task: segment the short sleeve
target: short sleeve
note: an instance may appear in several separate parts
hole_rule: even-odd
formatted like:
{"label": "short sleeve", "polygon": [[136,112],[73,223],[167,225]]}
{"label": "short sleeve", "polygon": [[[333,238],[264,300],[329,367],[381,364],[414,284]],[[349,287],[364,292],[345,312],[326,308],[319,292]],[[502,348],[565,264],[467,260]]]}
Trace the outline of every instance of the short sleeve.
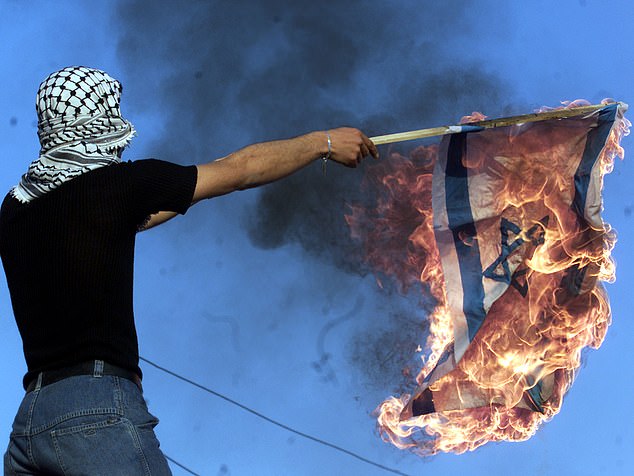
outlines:
{"label": "short sleeve", "polygon": [[197,169],[195,165],[185,166],[155,159],[146,159],[128,163],[132,184],[132,195],[133,202],[132,207],[140,222],[148,216],[161,211],[170,211],[185,214],[191,204],[197,181]]}

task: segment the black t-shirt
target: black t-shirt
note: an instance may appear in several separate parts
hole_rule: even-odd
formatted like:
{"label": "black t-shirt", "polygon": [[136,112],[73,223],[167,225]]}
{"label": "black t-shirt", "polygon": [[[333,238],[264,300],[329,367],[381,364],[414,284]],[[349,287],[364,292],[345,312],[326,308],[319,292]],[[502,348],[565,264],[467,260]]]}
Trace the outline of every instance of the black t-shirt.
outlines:
{"label": "black t-shirt", "polygon": [[24,378],[24,385],[40,371],[58,368],[88,360],[100,359],[141,374],[138,364],[138,346],[133,313],[133,274],[135,237],[138,229],[150,214],[160,211],[172,211],[184,214],[191,203],[197,179],[197,168],[149,159],[111,165],[88,172],[65,183],[41,197],[24,204],[8,194],[3,201],[0,213],[0,252],[10,293],[15,318],[21,335],[28,372]]}

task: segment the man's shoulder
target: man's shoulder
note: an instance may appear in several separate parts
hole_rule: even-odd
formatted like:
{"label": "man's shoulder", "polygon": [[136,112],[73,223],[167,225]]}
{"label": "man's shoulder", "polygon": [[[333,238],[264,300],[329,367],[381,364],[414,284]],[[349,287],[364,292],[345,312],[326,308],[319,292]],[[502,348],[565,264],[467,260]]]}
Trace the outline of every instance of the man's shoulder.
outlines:
{"label": "man's shoulder", "polygon": [[165,167],[176,166],[181,166],[181,165],[168,161],[151,157],[147,158],[133,160],[123,161],[118,164],[120,165],[135,168]]}
{"label": "man's shoulder", "polygon": [[137,178],[143,181],[151,180],[155,179],[161,181],[186,177],[188,181],[190,176],[197,174],[192,171],[197,168],[194,164],[184,165],[160,159],[152,158],[147,158],[138,160],[123,162],[121,164],[133,178]]}
{"label": "man's shoulder", "polygon": [[20,204],[19,200],[14,197],[11,189],[5,196],[0,207],[0,221],[7,216],[11,208],[16,206]]}

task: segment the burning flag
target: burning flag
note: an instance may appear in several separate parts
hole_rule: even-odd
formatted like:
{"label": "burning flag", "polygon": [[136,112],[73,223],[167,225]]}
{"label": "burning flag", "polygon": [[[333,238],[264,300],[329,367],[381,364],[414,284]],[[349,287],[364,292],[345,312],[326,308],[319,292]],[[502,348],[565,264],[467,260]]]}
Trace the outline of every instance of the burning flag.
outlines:
{"label": "burning flag", "polygon": [[376,167],[367,179],[378,197],[376,209],[354,206],[347,218],[353,237],[362,240],[369,264],[378,272],[394,277],[405,289],[418,283],[437,301],[429,317],[430,331],[414,393],[386,399],[377,409],[379,426],[383,439],[426,456],[441,451],[461,453],[491,441],[529,439],[541,423],[559,412],[563,397],[573,382],[584,347],[599,348],[611,319],[607,295],[600,282],[614,280],[614,264],[609,255],[616,237],[600,217],[603,176],[611,171],[615,156],[623,157],[619,139],[628,133],[629,123],[623,116],[627,106],[621,103],[608,103],[601,106],[580,108],[533,117],[524,121],[483,121],[447,128],[439,145],[416,148],[409,159],[394,153],[387,162]]}

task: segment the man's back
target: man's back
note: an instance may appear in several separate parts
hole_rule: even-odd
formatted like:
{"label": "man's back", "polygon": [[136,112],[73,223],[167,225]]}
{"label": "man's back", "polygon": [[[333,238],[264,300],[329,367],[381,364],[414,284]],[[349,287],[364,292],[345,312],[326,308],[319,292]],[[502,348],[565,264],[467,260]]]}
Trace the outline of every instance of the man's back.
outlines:
{"label": "man's back", "polygon": [[9,194],[5,197],[0,214],[0,251],[11,295],[15,318],[23,339],[25,355],[29,371],[24,380],[25,386],[39,372],[93,359],[101,359],[139,374],[137,341],[133,318],[132,295],[135,236],[138,228],[149,214],[168,209],[183,213],[190,204],[196,180],[196,169],[154,160],[115,164],[94,170],[73,179],[30,203],[21,203]]}

